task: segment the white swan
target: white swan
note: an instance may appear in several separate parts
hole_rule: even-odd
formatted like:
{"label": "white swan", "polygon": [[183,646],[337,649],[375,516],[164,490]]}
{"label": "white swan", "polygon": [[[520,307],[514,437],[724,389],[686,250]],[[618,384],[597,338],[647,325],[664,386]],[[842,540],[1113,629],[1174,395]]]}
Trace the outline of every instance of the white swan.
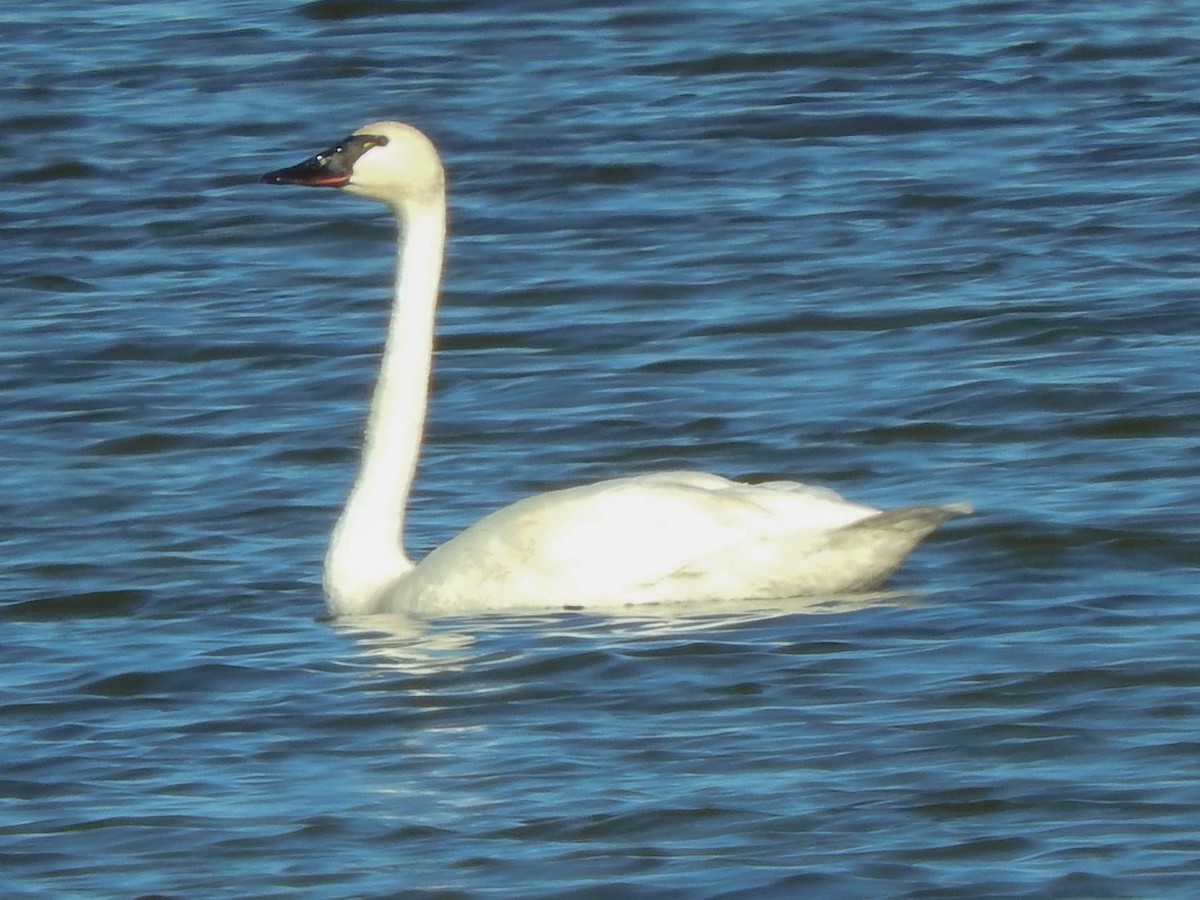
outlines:
{"label": "white swan", "polygon": [[885,512],[847,501],[829,490],[785,481],[750,486],[710,474],[685,472],[639,475],[546,493],[519,501],[486,517],[415,564],[406,557],[402,543],[404,515],[417,464],[426,409],[435,317],[446,232],[445,175],[436,149],[420,131],[398,122],[377,122],[361,128],[329,150],[295,166],[265,174],[264,183],[335,187],[386,203],[397,216],[401,232],[393,314],[365,434],[360,472],[333,533],[325,564],[324,582],[331,612],[338,615],[386,612],[450,613],[496,609],[616,607],[632,604],[739,599],[762,600],[866,590],[880,586],[924,536],[965,508],[917,506]]}

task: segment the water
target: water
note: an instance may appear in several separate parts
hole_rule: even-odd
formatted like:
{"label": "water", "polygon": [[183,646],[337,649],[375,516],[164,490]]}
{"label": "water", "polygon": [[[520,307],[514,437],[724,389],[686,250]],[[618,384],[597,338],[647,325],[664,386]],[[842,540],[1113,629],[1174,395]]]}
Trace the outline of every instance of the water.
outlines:
{"label": "water", "polygon": [[[0,593],[0,865],[6,897],[380,897],[385,896],[1194,897],[1200,870],[1200,669],[1197,665],[1198,354],[1200,21],[1179,3],[890,2],[498,4],[323,0],[307,3],[51,3],[5,7],[0,142],[4,150]],[[351,197],[255,185],[255,179],[380,116],[416,122],[442,146],[451,174],[453,234],[430,429],[408,540],[418,556],[488,510],[533,491],[634,471],[684,466],[740,477],[800,476],[877,505],[970,500],[979,510],[918,550],[886,596],[812,609],[730,609],[606,617],[580,614],[348,624],[324,621],[318,571],[326,537],[349,484],[388,299],[392,237],[385,213]]]}

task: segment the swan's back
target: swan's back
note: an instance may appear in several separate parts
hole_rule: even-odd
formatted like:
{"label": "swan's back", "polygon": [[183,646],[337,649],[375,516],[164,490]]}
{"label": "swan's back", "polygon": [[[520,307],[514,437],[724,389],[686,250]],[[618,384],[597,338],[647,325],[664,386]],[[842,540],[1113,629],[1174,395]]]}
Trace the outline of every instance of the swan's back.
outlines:
{"label": "swan's back", "polygon": [[621,478],[533,496],[497,511],[429,554],[388,593],[383,606],[396,611],[467,611],[480,608],[617,607],[635,604],[714,600],[773,599],[871,589],[882,583],[922,538],[959,510],[947,507],[912,507],[887,513],[846,501],[830,490],[788,482],[747,485],[705,473],[674,472]]}

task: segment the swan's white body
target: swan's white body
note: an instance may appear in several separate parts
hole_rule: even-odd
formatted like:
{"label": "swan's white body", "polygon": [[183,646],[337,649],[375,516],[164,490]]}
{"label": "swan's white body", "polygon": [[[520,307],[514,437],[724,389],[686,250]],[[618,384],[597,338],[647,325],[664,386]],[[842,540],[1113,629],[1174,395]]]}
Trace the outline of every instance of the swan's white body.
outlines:
{"label": "swan's white body", "polygon": [[963,508],[918,506],[885,512],[847,501],[831,491],[790,482],[748,485],[704,473],[674,472],[622,478],[546,493],[519,501],[488,516],[414,564],[402,550],[403,519],[418,460],[426,407],[435,319],[446,230],[444,174],[435,148],[419,131],[395,121],[364,126],[333,149],[299,165],[266,175],[263,181],[338,187],[388,203],[401,227],[394,310],[365,435],[360,472],[332,538],[325,564],[325,586],[331,611],[339,615],[385,612],[449,613],[496,609],[617,607],[632,604],[745,599],[764,600],[865,590],[880,586],[925,535]]}

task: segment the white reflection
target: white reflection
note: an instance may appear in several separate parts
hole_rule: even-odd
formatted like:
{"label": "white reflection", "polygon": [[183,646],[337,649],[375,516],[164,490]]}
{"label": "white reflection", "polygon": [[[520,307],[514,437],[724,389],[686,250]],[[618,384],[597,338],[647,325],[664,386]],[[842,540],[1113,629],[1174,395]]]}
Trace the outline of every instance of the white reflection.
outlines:
{"label": "white reflection", "polygon": [[476,661],[499,662],[504,654],[496,649],[485,651],[479,648],[478,635],[508,632],[535,636],[543,639],[584,640],[595,642],[671,638],[739,628],[777,618],[800,615],[834,615],[881,607],[916,607],[920,601],[915,595],[897,592],[874,593],[824,598],[803,597],[772,601],[713,601],[671,605],[639,605],[620,610],[576,610],[566,607],[558,613],[494,612],[467,617],[431,618],[388,614],[333,619],[333,627],[356,640],[365,657],[358,664],[419,675],[463,670]]}

